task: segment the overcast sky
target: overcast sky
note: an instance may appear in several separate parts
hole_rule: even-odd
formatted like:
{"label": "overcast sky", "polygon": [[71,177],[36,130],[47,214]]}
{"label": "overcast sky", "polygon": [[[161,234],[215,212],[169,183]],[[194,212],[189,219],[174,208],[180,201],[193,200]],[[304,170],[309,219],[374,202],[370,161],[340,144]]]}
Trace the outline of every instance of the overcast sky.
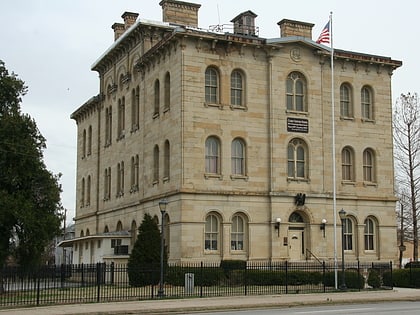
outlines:
{"label": "overcast sky", "polygon": [[[140,13],[140,18],[158,21],[162,20],[162,11],[158,0],[1,0],[0,19],[0,59],[4,61],[7,69],[17,74],[28,86],[29,92],[23,99],[22,110],[34,118],[42,134],[47,140],[47,149],[44,153],[47,168],[55,174],[62,173],[61,183],[63,188],[62,199],[63,206],[68,210],[68,223],[74,217],[75,201],[76,147],[76,125],[69,115],[91,97],[99,93],[98,73],[91,71],[91,66],[113,42],[113,31],[110,26],[116,22],[123,23],[121,16],[125,11]],[[199,27],[207,29],[210,25],[227,24],[240,13],[250,10],[257,14],[256,23],[261,38],[279,38],[279,27],[276,23],[284,18],[314,23],[313,36],[314,41],[328,20],[329,12],[333,11],[333,35],[335,48],[389,57],[403,61],[403,66],[395,71],[393,77],[393,103],[401,93],[420,92],[420,86],[417,73],[420,54],[420,28],[417,24],[420,10],[420,1],[414,0],[397,1],[385,0],[354,0],[350,1],[314,0],[287,1],[282,0],[194,0],[190,2],[202,4],[199,13]]]}

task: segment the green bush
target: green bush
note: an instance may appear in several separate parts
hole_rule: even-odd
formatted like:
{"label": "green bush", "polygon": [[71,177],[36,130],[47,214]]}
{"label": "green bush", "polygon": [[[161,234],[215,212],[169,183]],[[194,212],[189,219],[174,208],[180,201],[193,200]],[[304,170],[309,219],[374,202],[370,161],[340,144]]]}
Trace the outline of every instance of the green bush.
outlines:
{"label": "green bush", "polygon": [[369,272],[367,281],[368,285],[372,287],[373,288],[380,288],[381,286],[381,279],[380,275],[378,271],[374,269],[371,269]]}
{"label": "green bush", "polygon": [[[364,285],[365,281],[362,275],[361,275],[356,271],[345,271],[345,281],[347,288],[352,289],[360,289],[364,288]],[[335,273],[333,272],[327,272],[325,275],[325,285],[328,286],[332,286],[332,288],[335,284]],[[341,279],[342,272],[340,270],[338,273],[338,284],[340,287],[341,281],[342,277]]]}
{"label": "green bush", "polygon": [[222,260],[220,263],[220,269],[221,267],[224,271],[231,270],[242,270],[246,269],[247,262],[243,260]]}
{"label": "green bush", "polygon": [[420,261],[414,261],[412,262],[408,262],[404,267],[405,269],[414,268],[420,268]]}
{"label": "green bush", "polygon": [[285,285],[286,283],[286,273],[283,271],[260,270],[247,270],[246,277],[247,275],[247,284],[250,285]]}
{"label": "green bush", "polygon": [[225,280],[225,276],[222,269],[217,267],[216,268],[200,267],[178,267],[174,266],[169,268],[166,277],[166,283],[176,286],[184,286],[185,282],[185,274],[190,273],[194,274],[194,284],[197,286],[212,286],[221,284]]}
{"label": "green bush", "polygon": [[419,288],[420,286],[420,268],[412,268],[411,270],[409,269],[398,269],[393,271],[392,276],[393,286],[400,287],[414,287]]}

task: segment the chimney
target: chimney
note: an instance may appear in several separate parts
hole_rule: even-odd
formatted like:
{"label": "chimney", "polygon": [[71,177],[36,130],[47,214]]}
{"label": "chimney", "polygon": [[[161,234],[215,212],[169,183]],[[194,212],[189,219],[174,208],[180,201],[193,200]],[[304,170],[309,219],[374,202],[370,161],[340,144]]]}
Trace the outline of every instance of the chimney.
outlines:
{"label": "chimney", "polygon": [[129,12],[125,12],[121,17],[123,18],[125,27],[126,30],[136,22],[137,18],[140,15],[137,13]]}
{"label": "chimney", "polygon": [[281,37],[288,37],[295,36],[302,37],[310,39],[312,39],[312,29],[314,25],[315,24],[303,22],[285,19],[284,19],[277,23],[280,27],[280,33]]}
{"label": "chimney", "polygon": [[162,0],[159,4],[161,5],[162,9],[163,22],[167,22],[175,24],[189,26],[194,27],[198,27],[198,11],[201,6],[200,4],[191,3],[187,2],[172,0]]}
{"label": "chimney", "polygon": [[125,25],[121,23],[115,23],[112,26],[113,31],[114,29],[114,41],[115,41],[124,33],[125,29]]}

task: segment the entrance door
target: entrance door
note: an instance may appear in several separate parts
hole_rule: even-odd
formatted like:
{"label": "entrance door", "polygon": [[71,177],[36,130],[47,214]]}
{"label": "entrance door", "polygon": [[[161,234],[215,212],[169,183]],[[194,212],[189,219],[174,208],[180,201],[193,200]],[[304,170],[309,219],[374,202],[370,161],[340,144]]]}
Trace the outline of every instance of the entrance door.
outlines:
{"label": "entrance door", "polygon": [[303,231],[301,230],[289,230],[288,232],[289,246],[289,259],[292,261],[297,261],[302,260],[303,239]]}

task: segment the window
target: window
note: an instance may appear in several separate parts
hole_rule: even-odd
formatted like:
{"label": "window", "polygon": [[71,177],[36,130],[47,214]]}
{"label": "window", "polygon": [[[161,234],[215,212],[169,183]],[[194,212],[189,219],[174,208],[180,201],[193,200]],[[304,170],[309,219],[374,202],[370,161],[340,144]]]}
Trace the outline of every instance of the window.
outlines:
{"label": "window", "polygon": [[211,214],[206,218],[205,227],[205,250],[214,250],[212,251],[218,250],[219,232],[219,221],[216,215],[212,214]]}
{"label": "window", "polygon": [[117,222],[116,231],[118,232],[123,230],[123,226],[121,221],[119,221]]}
{"label": "window", "polygon": [[374,182],[374,158],[373,153],[370,149],[366,149],[363,153],[363,180],[367,182]]}
{"label": "window", "polygon": [[131,118],[132,125],[131,130],[132,132],[138,130],[139,128],[139,88],[138,85],[136,89],[132,89],[131,98],[132,109]]}
{"label": "window", "polygon": [[343,220],[343,224],[345,224],[341,227],[344,229],[344,250],[349,250],[347,251],[353,250],[353,224],[351,219],[349,218],[347,218]]}
{"label": "window", "polygon": [[81,192],[80,203],[80,207],[84,207],[85,203],[85,178],[82,178],[81,187]]}
{"label": "window", "polygon": [[231,250],[244,250],[245,228],[245,222],[243,218],[239,215],[235,215],[232,219],[231,236]]}
{"label": "window", "polygon": [[124,195],[124,162],[120,162],[122,163],[118,163],[117,168],[117,197],[120,197]]}
{"label": "window", "polygon": [[293,139],[288,146],[288,178],[301,179],[307,178],[307,173],[306,169],[307,165],[307,153],[306,144],[302,140],[298,139]]}
{"label": "window", "polygon": [[342,84],[340,87],[340,116],[348,118],[353,117],[353,107],[351,93],[351,89],[349,85],[347,84]]}
{"label": "window", "polygon": [[243,140],[241,139],[234,139],[232,142],[231,148],[232,154],[231,158],[232,164],[232,174],[239,175],[245,175],[245,145]]}
{"label": "window", "polygon": [[86,157],[86,142],[87,140],[86,131],[84,128],[83,132],[82,141],[82,159]]}
{"label": "window", "polygon": [[118,100],[118,139],[124,138],[125,134],[125,99],[123,96],[123,98]]}
{"label": "window", "polygon": [[164,146],[164,171],[163,169],[164,174],[163,175],[166,180],[170,179],[169,178],[170,172],[170,145],[168,140],[166,140]]}
{"label": "window", "polygon": [[87,154],[88,156],[91,155],[92,151],[92,126],[89,126],[88,130],[87,147]]}
{"label": "window", "polygon": [[109,146],[111,144],[112,134],[112,108],[111,106],[107,108],[106,107],[105,114],[105,146]]}
{"label": "window", "polygon": [[344,148],[342,152],[342,180],[347,181],[352,181],[354,180],[353,161],[353,153],[351,149],[349,148]]}
{"label": "window", "polygon": [[104,180],[104,200],[109,200],[111,195],[111,169],[110,167],[105,169]]}
{"label": "window", "polygon": [[370,88],[369,88],[365,86],[365,87],[362,88],[361,93],[361,106],[362,106],[361,110],[362,114],[362,118],[370,120],[374,119],[373,118],[373,111],[372,94]]}
{"label": "window", "polygon": [[159,115],[160,99],[160,84],[158,78],[155,82],[154,87],[154,116]]}
{"label": "window", "polygon": [[211,67],[210,67],[206,69],[205,76],[205,99],[206,103],[218,103],[219,101],[219,78],[217,70]]}
{"label": "window", "polygon": [[130,192],[133,192],[138,191],[139,179],[139,157],[138,155],[131,157],[131,188]]}
{"label": "window", "polygon": [[90,174],[87,178],[87,185],[86,190],[87,188],[86,197],[86,205],[88,206],[90,205],[91,193],[91,177]]}
{"label": "window", "polygon": [[364,242],[365,250],[368,251],[373,251],[375,248],[375,223],[373,219],[371,218],[367,218],[364,223]]}
{"label": "window", "polygon": [[231,75],[231,104],[234,105],[238,106],[242,106],[244,105],[243,98],[243,76],[241,72],[237,70],[234,70]]}
{"label": "window", "polygon": [[159,147],[156,145],[155,144],[153,158],[154,163],[153,172],[153,182],[158,182],[159,178]]}
{"label": "window", "polygon": [[286,96],[287,110],[303,112],[307,111],[305,92],[306,94],[306,81],[304,77],[301,73],[296,72],[292,72],[288,77],[286,83]]}
{"label": "window", "polygon": [[122,239],[111,239],[111,248],[114,248],[121,245],[122,243]]}
{"label": "window", "polygon": [[168,71],[165,76],[164,89],[164,111],[170,109],[170,102],[171,98],[170,89],[171,88],[170,81],[170,74]]}
{"label": "window", "polygon": [[207,138],[205,145],[205,171],[206,173],[215,174],[220,174],[220,144],[219,140],[215,137],[211,137]]}

